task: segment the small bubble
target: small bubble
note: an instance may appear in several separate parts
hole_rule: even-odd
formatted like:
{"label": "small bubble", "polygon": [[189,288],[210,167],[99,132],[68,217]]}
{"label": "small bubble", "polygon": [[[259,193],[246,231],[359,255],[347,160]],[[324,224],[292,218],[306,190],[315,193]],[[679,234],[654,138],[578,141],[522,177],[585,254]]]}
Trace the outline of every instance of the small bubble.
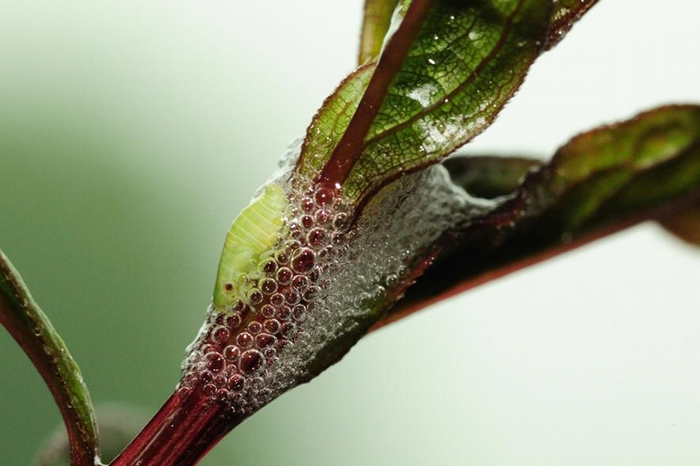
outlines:
{"label": "small bubble", "polygon": [[216,352],[218,348],[217,347],[217,346],[210,344],[206,344],[201,348],[201,352],[202,354],[206,354],[212,352]]}
{"label": "small bubble", "polygon": [[295,305],[292,311],[294,318],[297,322],[302,322],[305,320],[306,316],[306,310],[307,310],[305,306],[301,304],[297,304],[299,305]]}
{"label": "small bubble", "polygon": [[277,269],[277,262],[273,259],[267,259],[269,260],[265,261],[262,267],[264,273],[268,275],[268,276],[273,274]]}
{"label": "small bubble", "polygon": [[292,315],[292,311],[290,307],[289,306],[285,306],[281,308],[277,314],[277,317],[281,320],[288,320],[290,319]]}
{"label": "small bubble", "polygon": [[283,246],[286,253],[290,255],[293,261],[294,253],[298,250],[302,247],[302,246],[301,242],[296,239],[292,239],[285,242]]}
{"label": "small bubble", "polygon": [[319,266],[315,266],[307,275],[312,282],[317,282],[322,272],[322,268]]}
{"label": "small bubble", "polygon": [[254,287],[248,294],[248,298],[251,303],[251,304],[255,305],[259,304],[263,301],[264,297],[262,292]]}
{"label": "small bubble", "polygon": [[296,232],[300,232],[302,230],[302,226],[300,222],[299,222],[295,220],[290,222],[289,222],[288,226],[289,232],[289,236],[294,237],[294,233]]}
{"label": "small bubble", "polygon": [[341,232],[336,232],[332,234],[332,242],[337,245],[343,243],[345,240],[345,234]]}
{"label": "small bubble", "polygon": [[289,305],[293,305],[296,304],[300,301],[300,297],[299,293],[298,293],[291,288],[289,288],[284,291],[285,300]]}
{"label": "small bubble", "polygon": [[268,362],[272,362],[277,355],[277,351],[275,347],[268,347],[263,350],[263,353]]}
{"label": "small bubble", "polygon": [[280,323],[278,320],[274,319],[267,319],[263,324],[265,331],[269,332],[271,334],[277,334],[280,330]]}
{"label": "small bubble", "polygon": [[327,210],[323,209],[321,209],[316,212],[315,219],[316,223],[320,225],[325,225],[330,219],[330,214]]}
{"label": "small bubble", "polygon": [[248,325],[248,329],[251,334],[255,335],[261,332],[262,330],[262,325],[261,323],[257,321],[253,321]]}
{"label": "small bubble", "polygon": [[313,217],[309,215],[303,215],[301,218],[301,224],[305,227],[303,228],[309,229],[313,227],[314,223]]}
{"label": "small bubble", "polygon": [[304,300],[309,301],[310,301],[317,295],[320,290],[320,288],[316,286],[311,286],[304,292],[303,296]]}
{"label": "small bubble", "polygon": [[177,396],[181,399],[183,400],[190,396],[193,390],[192,388],[184,386],[177,388]]}
{"label": "small bubble", "polygon": [[361,308],[366,298],[364,295],[365,294],[361,294],[357,296],[356,296],[353,302],[355,308]]}
{"label": "small bubble", "polygon": [[237,346],[233,345],[229,345],[224,348],[223,352],[224,358],[228,360],[229,361],[235,361],[239,358],[240,354],[240,350]]}
{"label": "small bubble", "polygon": [[231,310],[236,311],[242,311],[245,307],[244,301],[238,300]]}
{"label": "small bubble", "polygon": [[237,408],[238,409],[240,409],[245,403],[243,396],[241,393],[235,393],[233,392],[229,394],[229,402],[234,404]]}
{"label": "small bubble", "polygon": [[319,188],[316,192],[314,197],[317,205],[320,206],[324,206],[332,204],[334,200],[335,196],[333,190],[328,188]]}
{"label": "small bubble", "polygon": [[334,250],[333,246],[330,245],[323,248],[319,251],[318,256],[320,258],[324,258],[332,256]]}
{"label": "small bubble", "polygon": [[277,289],[277,284],[274,279],[268,278],[264,278],[259,281],[259,286],[263,293],[268,295],[274,293]]}
{"label": "small bubble", "polygon": [[276,344],[277,338],[269,334],[265,333],[261,333],[255,337],[255,343],[258,348],[263,349],[272,345]]}
{"label": "small bubble", "polygon": [[214,377],[213,382],[217,387],[221,387],[225,386],[226,382],[226,377],[220,374]]}
{"label": "small bubble", "polygon": [[283,251],[279,251],[275,253],[275,255],[276,261],[281,265],[285,265],[287,264],[289,260],[289,256]]}
{"label": "small bubble", "polygon": [[207,369],[213,373],[217,373],[223,369],[225,362],[223,357],[220,353],[213,352],[205,354],[205,359],[207,362]]}
{"label": "small bubble", "polygon": [[201,381],[204,383],[211,383],[213,380],[214,375],[210,372],[205,370],[201,372],[200,377]]}
{"label": "small bubble", "polygon": [[222,402],[226,401],[229,395],[228,390],[224,389],[225,388],[222,388],[218,389],[215,395],[216,399]]}
{"label": "small bubble", "polygon": [[250,380],[251,389],[252,388],[255,390],[260,390],[264,385],[264,380],[260,377],[252,377]]}
{"label": "small bubble", "polygon": [[222,373],[224,376],[229,377],[234,374],[238,372],[238,369],[235,363],[229,363],[227,364],[225,369]]}
{"label": "small bubble", "polygon": [[309,284],[309,280],[306,276],[302,275],[298,275],[293,278],[292,283],[292,287],[301,292],[307,288]]}
{"label": "small bubble", "polygon": [[262,366],[264,362],[264,358],[263,354],[259,351],[252,349],[244,352],[241,356],[240,364],[239,365],[243,373],[250,374],[257,372]]}
{"label": "small bubble", "polygon": [[212,336],[214,341],[218,343],[223,343],[227,341],[230,336],[230,332],[229,331],[226,327],[220,326],[215,328],[212,332]]}
{"label": "small bubble", "polygon": [[307,272],[313,268],[315,259],[315,254],[311,249],[307,248],[302,248],[293,255],[292,262],[292,266],[293,270],[299,273]]}
{"label": "small bubble", "polygon": [[336,214],[333,220],[333,223],[334,227],[340,230],[344,229],[347,226],[348,222],[348,215],[342,212],[337,214]]}
{"label": "small bubble", "polygon": [[289,268],[283,267],[278,270],[277,275],[277,281],[282,285],[286,285],[290,283],[293,276],[293,272]]}
{"label": "small bubble", "polygon": [[195,385],[197,381],[197,377],[194,373],[190,372],[187,372],[182,378],[182,383],[186,386],[191,386]]}
{"label": "small bubble", "polygon": [[307,238],[307,243],[313,247],[317,247],[321,245],[326,241],[327,235],[326,230],[317,227],[313,229],[308,233]]}
{"label": "small bubble", "polygon": [[303,211],[306,212],[310,212],[314,209],[315,205],[313,199],[312,199],[308,197],[304,197],[301,202],[301,206]]}
{"label": "small bubble", "polygon": [[240,326],[242,322],[241,316],[238,314],[234,314],[232,315],[227,317],[226,322],[229,328],[233,330]]}
{"label": "small bubble", "polygon": [[293,347],[294,345],[292,341],[285,339],[283,339],[278,341],[277,346],[277,354],[282,353],[283,350]]}
{"label": "small bubble", "polygon": [[251,334],[247,332],[242,332],[237,336],[236,340],[239,347],[243,349],[246,349],[251,347],[253,343],[253,338]]}
{"label": "small bubble", "polygon": [[[264,317],[269,318],[273,317],[275,314],[275,308],[273,305],[269,304],[264,304],[266,305],[263,305],[260,312]],[[280,297],[281,295],[283,299],[283,297],[281,294]]]}
{"label": "small bubble", "polygon": [[215,385],[211,383],[210,383],[203,385],[202,391],[205,395],[209,396],[213,396],[216,393],[217,389]]}
{"label": "small bubble", "polygon": [[287,338],[289,339],[293,338],[296,334],[297,329],[295,324],[290,322],[286,322],[282,325],[281,330],[281,334]]}
{"label": "small bubble", "polygon": [[394,274],[390,274],[386,276],[385,282],[388,287],[392,287],[398,284],[399,280],[398,276]]}
{"label": "small bubble", "polygon": [[272,295],[270,299],[270,303],[274,306],[279,306],[283,304],[285,300],[283,294],[281,293],[276,293]]}
{"label": "small bubble", "polygon": [[231,377],[228,382],[229,384],[230,389],[234,391],[241,391],[244,389],[245,385],[245,379],[242,375],[236,374]]}

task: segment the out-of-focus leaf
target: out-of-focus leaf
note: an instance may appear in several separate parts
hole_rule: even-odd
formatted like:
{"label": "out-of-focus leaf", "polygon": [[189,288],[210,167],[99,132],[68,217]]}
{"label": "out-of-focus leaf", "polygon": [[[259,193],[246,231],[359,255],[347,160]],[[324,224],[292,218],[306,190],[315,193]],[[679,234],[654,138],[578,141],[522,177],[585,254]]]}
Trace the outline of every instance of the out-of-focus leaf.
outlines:
{"label": "out-of-focus leaf", "polygon": [[[333,169],[342,174],[334,178],[341,183],[343,192],[352,200],[358,200],[399,176],[438,161],[485,129],[520,85],[530,65],[539,54],[546,40],[551,12],[551,1],[538,0],[460,2],[436,0],[410,47],[406,60],[395,60],[391,46],[408,21],[410,10],[384,50],[376,67],[371,66],[351,77],[327,101],[309,128],[297,170],[312,177],[323,168],[322,175]],[[334,163],[339,151],[345,150],[344,135],[353,129],[355,109],[364,107],[360,99],[376,114],[356,151],[344,155],[351,163]],[[349,90],[370,88],[380,72],[395,75],[388,89],[380,93],[353,94]],[[371,81],[367,81],[367,74],[374,71]],[[384,71],[392,67],[401,67],[395,70]]]}
{"label": "out-of-focus leaf", "polygon": [[554,0],[554,8],[547,43],[547,49],[554,47],[560,41],[561,41],[577,21],[592,7],[599,1],[597,0]]}
{"label": "out-of-focus leaf", "polygon": [[358,65],[366,64],[377,59],[380,53],[384,38],[390,26],[393,12],[399,0],[366,0],[364,6],[363,21],[360,39],[360,47],[358,57]]}
{"label": "out-of-focus leaf", "polygon": [[[559,149],[550,162],[530,172],[506,202],[449,237],[433,265],[419,278],[378,327],[447,297],[584,244],[647,219],[682,218],[683,231],[697,233],[697,207],[700,203],[700,106],[667,106],[643,113],[628,121],[595,129],[576,137]],[[467,158],[451,160],[448,166],[457,176],[453,179],[469,190],[471,181],[459,175],[473,162]],[[493,176],[494,170],[490,170],[486,176]]]}
{"label": "out-of-focus leaf", "polygon": [[80,371],[64,343],[46,316],[33,299],[17,270],[13,267],[8,258],[0,250],[0,321],[25,352],[39,372],[52,394],[62,415],[70,439],[72,464],[76,466],[94,466],[95,457],[99,457],[98,432],[91,400]]}
{"label": "out-of-focus leaf", "polygon": [[661,224],[665,229],[688,243],[696,246],[700,246],[700,200],[695,205],[691,206],[687,209],[674,215],[664,217],[659,220]]}
{"label": "out-of-focus leaf", "polygon": [[[97,405],[96,410],[99,421],[99,427],[102,456],[102,461],[106,464],[118,455],[124,448],[139,432],[149,420],[148,412],[134,406],[118,403],[109,403],[102,405]],[[58,426],[44,444],[34,462],[34,466],[70,466],[70,441],[63,426]]]}

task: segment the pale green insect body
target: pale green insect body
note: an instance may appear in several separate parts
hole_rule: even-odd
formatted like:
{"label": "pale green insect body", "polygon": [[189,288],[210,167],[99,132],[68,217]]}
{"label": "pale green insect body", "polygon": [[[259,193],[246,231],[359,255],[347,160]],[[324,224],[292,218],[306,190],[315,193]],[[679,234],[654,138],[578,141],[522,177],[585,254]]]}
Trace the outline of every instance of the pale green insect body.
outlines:
{"label": "pale green insect body", "polygon": [[217,310],[224,311],[241,301],[248,305],[248,293],[252,287],[249,283],[261,277],[259,266],[265,259],[273,255],[284,226],[288,208],[288,200],[284,189],[278,184],[270,183],[265,188],[262,194],[251,202],[236,218],[232,224],[227,235],[219,264],[213,301]]}

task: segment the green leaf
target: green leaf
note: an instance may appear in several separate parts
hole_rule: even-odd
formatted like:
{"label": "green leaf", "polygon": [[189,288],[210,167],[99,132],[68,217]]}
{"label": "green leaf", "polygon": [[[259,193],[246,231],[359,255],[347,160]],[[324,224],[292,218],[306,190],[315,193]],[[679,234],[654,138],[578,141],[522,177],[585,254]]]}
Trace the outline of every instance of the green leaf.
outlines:
{"label": "green leaf", "polygon": [[[440,300],[648,219],[681,219],[683,234],[698,238],[697,207],[700,203],[700,106],[667,106],[643,113],[626,122],[598,128],[578,136],[558,150],[550,162],[528,173],[523,182],[509,195],[508,200],[459,231],[453,231],[434,263],[378,326],[385,324]],[[495,180],[480,185],[498,186],[502,195],[509,184],[498,181],[500,173],[495,167],[502,163],[515,175],[518,171],[518,163],[496,158],[487,164],[477,158],[477,164],[490,166],[481,173]],[[461,175],[475,166],[474,158],[451,159],[446,165],[453,172],[453,180],[469,190],[473,181]],[[520,166],[521,175],[529,169],[524,162]]]}
{"label": "green leaf", "polygon": [[[538,0],[459,2],[438,0],[430,10],[411,43],[404,61],[392,47],[404,28],[415,28],[415,22],[410,22],[412,3],[401,25],[392,36],[376,66],[370,65],[354,74],[328,99],[308,130],[298,167],[301,173],[313,178],[322,168],[329,179],[342,185],[343,192],[352,200],[360,200],[395,178],[438,161],[485,129],[521,84],[530,65],[539,54],[546,39],[551,11],[551,1]],[[366,132],[353,132],[354,114],[364,110],[360,98],[376,114]],[[362,139],[346,156],[351,162],[337,162],[337,151],[347,151],[344,143],[346,132]],[[374,92],[372,82],[394,76],[387,90]],[[357,118],[367,124],[367,114]],[[368,88],[364,96],[356,91]]]}
{"label": "green leaf", "polygon": [[362,65],[376,60],[380,53],[383,42],[391,23],[392,15],[398,3],[398,0],[366,0],[364,7],[362,28],[360,39],[360,45],[358,57],[358,64]]}
{"label": "green leaf", "polygon": [[577,21],[591,8],[599,1],[597,0],[555,0],[551,23],[547,43],[547,49],[554,47],[560,41],[561,41]]}
{"label": "green leaf", "polygon": [[49,320],[33,299],[17,270],[13,267],[8,258],[0,250],[0,321],[25,352],[41,375],[52,394],[61,412],[70,439],[72,464],[78,466],[94,466],[95,458],[99,457],[98,432],[91,400],[78,366],[71,356],[65,344],[56,331]]}

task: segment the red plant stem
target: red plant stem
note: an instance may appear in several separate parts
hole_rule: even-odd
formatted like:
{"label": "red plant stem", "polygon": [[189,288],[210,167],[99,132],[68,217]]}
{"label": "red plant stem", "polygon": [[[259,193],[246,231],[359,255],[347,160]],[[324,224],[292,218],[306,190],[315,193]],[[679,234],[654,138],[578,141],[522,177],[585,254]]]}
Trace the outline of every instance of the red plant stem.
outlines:
{"label": "red plant stem", "polygon": [[390,39],[380,57],[379,61],[366,90],[346,130],[328,161],[317,178],[320,184],[333,188],[344,183],[362,152],[364,140],[378,112],[391,83],[403,64],[412,43],[419,31],[430,9],[433,0],[414,0],[410,5],[400,26]]}
{"label": "red plant stem", "polygon": [[197,389],[184,396],[176,392],[171,396],[148,424],[113,462],[109,466],[143,466],[150,465],[167,466],[172,465],[183,466],[194,465],[231,430],[245,419],[245,415],[228,415],[223,404],[211,402]]}

